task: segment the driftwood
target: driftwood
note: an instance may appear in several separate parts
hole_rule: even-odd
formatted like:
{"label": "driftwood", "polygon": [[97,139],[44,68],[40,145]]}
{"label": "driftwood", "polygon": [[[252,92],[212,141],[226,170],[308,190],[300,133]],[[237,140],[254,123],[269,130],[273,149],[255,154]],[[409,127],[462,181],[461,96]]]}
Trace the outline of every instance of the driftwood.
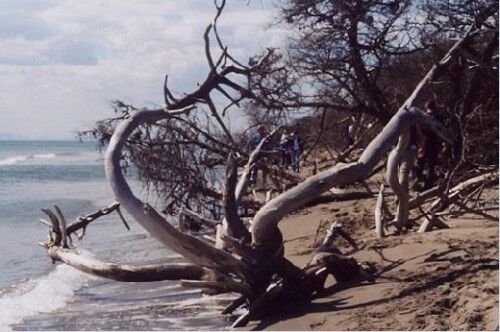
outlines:
{"label": "driftwood", "polygon": [[428,217],[426,215],[425,219],[420,226],[418,231],[419,233],[431,231],[434,228],[442,229],[446,229],[450,227],[442,221],[438,216],[434,216]]}
{"label": "driftwood", "polygon": [[[451,188],[448,193],[448,198],[451,199],[457,196],[473,190],[479,186],[484,185],[489,185],[498,182],[498,173],[495,169],[495,171],[490,171],[486,173],[475,176],[473,176]],[[409,201],[409,208],[412,209],[418,208],[421,205],[430,200],[433,200],[432,206],[438,206],[440,199],[436,198],[443,194],[445,188],[440,186],[436,186],[420,193]]]}
{"label": "driftwood", "polygon": [[203,225],[211,229],[214,229],[221,222],[216,220],[208,218],[202,215],[184,207],[181,207],[178,212],[179,226],[180,230],[183,232],[187,231],[185,224],[182,220],[184,218],[189,218],[189,221],[197,223],[197,224],[200,229]]}
{"label": "driftwood", "polygon": [[251,171],[255,166],[256,162],[258,159],[265,144],[278,132],[281,127],[277,127],[279,128],[274,129],[270,134],[266,135],[252,152],[250,155],[248,160],[246,164],[243,168],[242,173],[238,182],[236,186],[235,193],[236,205],[238,205],[245,194],[249,183]]}
{"label": "driftwood", "polygon": [[387,163],[387,170],[386,174],[387,180],[398,200],[397,211],[395,216],[394,223],[398,227],[399,231],[408,226],[408,202],[409,198],[408,187],[408,178],[412,162],[413,164],[413,154],[408,148],[408,144],[410,137],[409,132],[404,133],[406,134],[400,136],[397,146],[393,149],[389,155]]}
{"label": "driftwood", "polygon": [[384,227],[384,219],[383,221],[384,215],[383,207],[384,203],[384,186],[383,182],[380,186],[380,188],[376,204],[375,211],[375,230],[377,237],[382,238],[385,236]]}
{"label": "driftwood", "polygon": [[[479,215],[490,220],[497,221],[497,218],[486,213],[480,209],[467,207],[466,202],[461,202],[461,196],[472,193],[476,190],[480,190],[484,187],[498,182],[498,171],[489,171],[489,172],[468,178],[467,180],[461,182],[453,187],[446,193],[442,185],[430,189],[418,195],[409,202],[410,209],[419,208],[422,214],[414,219],[416,220],[425,217],[424,223],[429,224],[431,218],[426,217],[426,214],[438,216],[451,215],[457,215],[460,213],[470,213]],[[426,213],[422,210],[422,204],[431,201]],[[452,211],[452,206],[456,206],[458,210]],[[426,226],[421,225],[421,230],[426,229]]]}
{"label": "driftwood", "polygon": [[363,152],[358,161],[347,164],[340,163],[330,169],[317,174],[272,200],[258,211],[252,223],[252,241],[254,246],[262,246],[267,242],[273,241],[273,236],[277,230],[277,224],[286,214],[307,203],[311,198],[316,196],[336,185],[350,183],[364,179],[369,176],[370,172],[401,135],[406,134],[411,126],[418,124],[423,127],[429,127],[444,141],[451,144],[452,140],[446,129],[431,116],[412,106],[417,97],[422,93],[423,87],[435,77],[441,69],[447,65],[476,30],[481,22],[474,22],[468,29],[465,35],[455,43],[440,61],[434,65],[419,83],[410,96],[386,125],[381,132],[367,147]]}
{"label": "driftwood", "polygon": [[[225,219],[220,223],[213,221],[208,223],[217,227],[217,238],[225,242],[225,251],[200,238],[181,232],[153,208],[136,197],[124,177],[121,162],[126,143],[139,127],[196,111],[198,103],[206,104],[217,121],[230,145],[235,145],[234,140],[215,108],[210,94],[217,90],[233,104],[246,98],[257,100],[257,96],[230,77],[238,75],[249,80],[252,73],[258,71],[272,52],[271,50],[252,66],[247,67],[234,60],[223,46],[217,33],[216,24],[225,2],[217,6],[217,14],[205,33],[205,51],[210,71],[205,81],[193,92],[178,98],[174,97],[165,83],[164,92],[166,108],[153,110],[135,110],[116,127],[110,140],[105,157],[105,172],[117,203],[124,209],[150,234],[164,245],[186,258],[191,263],[134,266],[104,262],[82,256],[72,248],[68,238],[79,229],[84,229],[87,224],[81,219],[79,227],[68,226],[60,209],[44,210],[50,219],[49,239],[42,244],[52,259],[72,266],[84,272],[122,281],[181,280],[182,286],[199,288],[208,294],[234,292],[242,295],[224,311],[229,312],[247,303],[248,311],[235,321],[234,326],[244,326],[249,320],[259,318],[283,302],[309,301],[312,295],[321,293],[327,275],[333,275],[338,283],[371,278],[369,270],[350,257],[344,255],[331,244],[334,235],[341,235],[355,248],[355,241],[337,224],[333,224],[310,264],[304,268],[297,267],[284,257],[283,237],[277,225],[284,216],[308,203],[335,186],[349,184],[366,179],[397,141],[399,145],[390,153],[390,182],[400,202],[396,219],[400,225],[407,225],[408,202],[407,189],[407,168],[404,163],[410,163],[406,156],[407,134],[411,126],[418,125],[429,128],[445,141],[450,142],[448,131],[431,116],[412,106],[422,89],[435,75],[439,68],[445,66],[474,30],[474,23],[464,37],[456,43],[439,63],[430,70],[405,103],[367,147],[356,162],[338,164],[309,178],[265,203],[254,216],[249,231],[238,213],[238,207],[245,194],[250,171],[264,142],[250,156],[238,182],[234,156],[229,156],[223,198]],[[219,59],[213,60],[209,43],[210,31],[214,31],[221,53]],[[181,213],[194,217],[187,209]],[[234,96],[224,89],[230,89]]]}
{"label": "driftwood", "polygon": [[146,282],[168,280],[190,279],[199,280],[209,278],[213,275],[209,270],[194,264],[165,264],[143,265],[132,266],[132,265],[103,262],[89,257],[85,257],[74,251],[55,246],[48,248],[49,257],[56,261],[63,262],[76,268],[83,272],[114,280],[130,282]]}
{"label": "driftwood", "polygon": [[458,196],[483,184],[487,185],[498,181],[498,172],[494,171],[492,172],[486,173],[469,179],[458,184],[449,190],[449,194],[443,198],[441,197],[432,202],[430,209],[431,210],[435,208],[445,199],[449,201],[454,199]]}
{"label": "driftwood", "polygon": [[227,236],[239,238],[249,238],[250,234],[238,215],[238,207],[247,190],[248,185],[250,181],[250,175],[261,153],[262,149],[267,142],[271,138],[277,133],[280,128],[278,127],[269,134],[264,137],[250,155],[246,164],[243,168],[240,178],[237,182],[237,168],[235,156],[230,154],[227,165],[226,180],[223,198],[224,213],[225,217],[222,221],[222,226],[218,229],[216,237],[216,248],[221,249],[225,249],[227,244],[223,241],[223,237]]}
{"label": "driftwood", "polygon": [[411,126],[418,123],[431,128],[446,141],[450,141],[445,128],[431,116],[416,108],[402,108],[391,120],[382,131],[368,146],[364,151],[357,162],[346,164],[340,163],[329,169],[309,178],[295,187],[278,196],[265,205],[258,211],[253,220],[251,229],[253,245],[260,246],[273,241],[272,235],[277,228],[277,223],[288,213],[304,205],[318,195],[336,185],[346,184],[358,181],[367,177],[378,162],[400,136],[401,132],[405,132]]}

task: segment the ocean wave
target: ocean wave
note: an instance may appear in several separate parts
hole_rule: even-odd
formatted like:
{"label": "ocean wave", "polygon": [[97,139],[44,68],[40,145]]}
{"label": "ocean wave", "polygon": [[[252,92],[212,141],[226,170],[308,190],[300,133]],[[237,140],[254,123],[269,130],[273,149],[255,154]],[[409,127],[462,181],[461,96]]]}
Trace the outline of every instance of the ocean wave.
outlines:
{"label": "ocean wave", "polygon": [[4,159],[0,159],[0,166],[7,166],[14,165],[20,162],[25,161],[29,159],[47,159],[56,158],[58,155],[54,153],[44,153],[42,154],[31,154],[23,156],[19,156],[9,157]]}
{"label": "ocean wave", "polygon": [[14,156],[16,157],[11,157],[0,160],[0,166],[14,165],[15,164],[21,161],[27,160],[29,156]]}
{"label": "ocean wave", "polygon": [[[33,155],[33,158],[42,158],[46,159],[51,158],[55,158],[55,157],[59,155],[53,153],[52,153],[49,153],[45,154],[37,154]],[[63,154],[58,154],[61,155]]]}
{"label": "ocean wave", "polygon": [[21,162],[32,159],[50,159],[55,158],[59,155],[58,154],[52,153],[48,153],[44,154],[24,155],[10,157],[2,159],[0,159],[0,166],[5,166],[14,165],[20,162]]}
{"label": "ocean wave", "polygon": [[91,277],[67,265],[59,265],[46,275],[17,285],[12,289],[0,295],[0,326],[0,330],[8,329],[11,324],[19,323],[23,318],[37,314],[51,312],[64,306],[69,299],[73,296],[74,292],[83,286]]}

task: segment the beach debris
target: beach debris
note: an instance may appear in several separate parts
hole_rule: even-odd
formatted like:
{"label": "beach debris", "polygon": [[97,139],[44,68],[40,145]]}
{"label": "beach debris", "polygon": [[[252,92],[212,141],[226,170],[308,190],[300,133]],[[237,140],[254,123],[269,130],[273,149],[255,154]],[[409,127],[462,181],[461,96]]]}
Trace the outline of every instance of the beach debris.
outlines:
{"label": "beach debris", "polygon": [[[213,20],[207,27],[204,34],[206,59],[210,70],[207,77],[193,92],[175,97],[168,86],[166,75],[164,86],[165,107],[150,110],[132,108],[114,124],[105,157],[105,169],[116,203],[93,214],[78,218],[76,222],[68,225],[60,208],[41,209],[50,219],[49,239],[43,245],[54,262],[58,261],[90,274],[121,281],[145,282],[165,280],[178,280],[183,287],[201,289],[204,294],[237,293],[240,297],[224,310],[229,313],[246,304],[248,310],[234,321],[233,327],[242,327],[252,320],[264,317],[284,303],[306,302],[323,292],[326,279],[330,274],[334,277],[339,288],[374,279],[372,267],[344,254],[333,243],[334,236],[341,236],[356,250],[357,244],[337,221],[330,226],[322,243],[307,266],[301,269],[284,257],[283,235],[278,226],[283,218],[336,186],[344,186],[367,179],[390,150],[387,165],[387,180],[398,200],[397,210],[393,223],[401,232],[415,225],[409,218],[410,203],[408,191],[408,176],[413,157],[408,148],[410,127],[417,124],[430,130],[447,142],[452,143],[450,132],[432,116],[413,106],[427,84],[433,80],[480,27],[479,19],[475,21],[466,32],[430,70],[405,102],[356,160],[348,163],[340,162],[289,188],[282,182],[283,192],[271,200],[271,192],[251,217],[250,228],[239,214],[239,208],[248,192],[250,170],[255,166],[260,149],[249,155],[237,146],[236,141],[217,111],[211,93],[217,91],[234,106],[245,99],[256,101],[260,99],[250,88],[254,73],[263,72],[269,69],[267,61],[276,54],[272,48],[246,66],[234,59],[222,43],[217,31],[217,21],[225,5],[225,0],[215,3],[217,11]],[[143,202],[133,192],[124,174],[123,155],[131,141],[138,135],[144,134],[140,130],[158,122],[162,123],[188,116],[201,109],[200,104],[208,107],[208,114],[219,124],[223,139],[219,139],[220,148],[229,146],[223,192],[208,192],[203,185],[198,194],[222,201],[223,220],[209,220],[185,207],[179,210],[179,229],[173,225],[151,205]],[[130,229],[119,208],[125,209],[137,223],[162,244],[184,257],[190,263],[133,265],[107,262],[83,255],[70,244],[71,236],[81,230],[80,239],[85,233],[85,229],[98,218],[116,210],[126,229]],[[183,218],[188,216],[203,225],[209,225],[216,228],[215,246],[203,238],[202,234],[194,235],[182,231]],[[464,210],[467,206],[452,199],[452,194],[439,197],[436,208],[453,203]],[[210,34],[214,34],[220,52],[218,58],[214,59],[210,45]],[[380,202],[378,234],[382,234],[383,185],[379,193]],[[249,158],[238,181],[237,169],[239,158]],[[363,195],[373,197],[369,186]],[[190,179],[202,183],[200,178]],[[245,79],[248,88],[241,84]],[[206,139],[217,139],[209,135]]]}

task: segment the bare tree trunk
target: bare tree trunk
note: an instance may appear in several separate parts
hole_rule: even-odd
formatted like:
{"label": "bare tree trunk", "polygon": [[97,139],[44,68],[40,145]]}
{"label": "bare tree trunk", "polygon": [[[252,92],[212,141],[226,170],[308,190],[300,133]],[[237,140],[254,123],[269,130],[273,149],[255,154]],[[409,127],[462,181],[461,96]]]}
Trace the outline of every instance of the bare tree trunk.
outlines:
{"label": "bare tree trunk", "polygon": [[83,272],[114,280],[130,282],[146,282],[168,280],[190,279],[191,280],[202,280],[211,278],[214,274],[210,270],[194,264],[165,264],[143,265],[135,266],[131,265],[103,262],[89,257],[85,257],[71,250],[54,246],[48,249],[49,256],[55,261],[60,261],[73,267]]}
{"label": "bare tree trunk", "polygon": [[346,164],[340,163],[329,169],[309,178],[295,187],[278,196],[262,207],[254,217],[251,228],[253,246],[261,246],[268,242],[272,242],[277,230],[277,224],[285,215],[302,206],[325,191],[336,185],[351,183],[366,178],[382,157],[391,147],[399,136],[408,130],[410,126],[417,124],[431,128],[437,135],[446,141],[451,142],[446,130],[435,118],[414,107],[409,109],[403,108],[392,118],[382,131],[367,147],[357,162]]}
{"label": "bare tree trunk", "polygon": [[408,227],[409,223],[409,176],[413,165],[414,159],[414,152],[411,148],[409,149],[407,148],[405,152],[402,160],[400,164],[399,173],[399,180],[403,195],[400,199],[398,203],[398,207],[396,216],[398,224],[402,227]]}
{"label": "bare tree trunk", "polygon": [[143,124],[158,121],[172,115],[184,114],[188,109],[183,109],[179,111],[173,111],[169,113],[162,109],[154,111],[139,111],[133,114],[117,126],[110,141],[105,158],[105,167],[106,175],[116,199],[148,233],[173,250],[184,256],[195,264],[228,272],[234,272],[240,274],[244,273],[244,264],[228,253],[215,248],[193,236],[180,232],[150,206],[144,203],[133,194],[123,174],[120,162],[122,155],[122,149],[128,138],[136,128]]}
{"label": "bare tree trunk", "polygon": [[408,227],[409,201],[409,195],[408,180],[414,159],[414,154],[412,149],[408,147],[410,136],[409,130],[401,136],[398,143],[394,150],[392,150],[388,157],[386,174],[387,180],[397,198],[398,203],[394,221],[400,230],[404,227]]}

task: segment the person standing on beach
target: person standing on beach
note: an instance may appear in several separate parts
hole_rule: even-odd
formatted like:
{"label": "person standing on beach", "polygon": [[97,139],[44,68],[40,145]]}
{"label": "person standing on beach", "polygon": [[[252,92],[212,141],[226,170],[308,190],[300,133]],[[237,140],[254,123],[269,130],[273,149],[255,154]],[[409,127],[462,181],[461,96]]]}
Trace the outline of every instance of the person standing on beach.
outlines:
{"label": "person standing on beach", "polygon": [[[436,176],[435,169],[439,155],[446,151],[446,146],[434,132],[427,128],[422,129],[417,124],[412,130],[412,144],[418,143],[419,147],[417,151],[417,163],[415,169],[415,171],[417,182],[425,175],[424,182],[424,190],[430,189],[434,184],[436,180]],[[436,115],[436,103],[432,100],[428,100],[425,105],[425,112],[430,115],[434,116],[438,121],[442,122]]]}
{"label": "person standing on beach", "polygon": [[278,149],[280,156],[280,166],[284,168],[287,168],[290,164],[289,137],[286,129],[283,129],[283,132],[280,138],[280,140],[278,145]]}
{"label": "person standing on beach", "polygon": [[294,172],[299,173],[300,161],[300,156],[302,152],[302,146],[300,138],[297,132],[293,131],[289,138],[289,148],[291,156],[291,161],[292,167]]}
{"label": "person standing on beach", "polygon": [[351,122],[348,127],[347,132],[347,137],[348,141],[347,144],[347,148],[354,144],[355,140],[355,135],[356,129],[355,122],[356,120],[354,116],[351,116],[350,120]]}
{"label": "person standing on beach", "polygon": [[249,141],[249,153],[252,153],[257,147],[260,143],[264,137],[265,133],[265,129],[263,125],[259,125],[257,128],[257,130],[253,133],[252,134]]}
{"label": "person standing on beach", "polygon": [[[251,136],[249,142],[249,152],[250,154],[254,151],[264,138],[265,136],[266,131],[264,126],[263,125],[259,125],[256,130]],[[257,183],[256,182],[257,174],[259,169],[260,169],[264,172],[265,172],[262,164],[262,158],[257,158],[257,159],[254,166],[251,171],[250,178],[250,182],[253,184]],[[263,181],[265,182],[266,177],[267,176],[263,172]]]}

